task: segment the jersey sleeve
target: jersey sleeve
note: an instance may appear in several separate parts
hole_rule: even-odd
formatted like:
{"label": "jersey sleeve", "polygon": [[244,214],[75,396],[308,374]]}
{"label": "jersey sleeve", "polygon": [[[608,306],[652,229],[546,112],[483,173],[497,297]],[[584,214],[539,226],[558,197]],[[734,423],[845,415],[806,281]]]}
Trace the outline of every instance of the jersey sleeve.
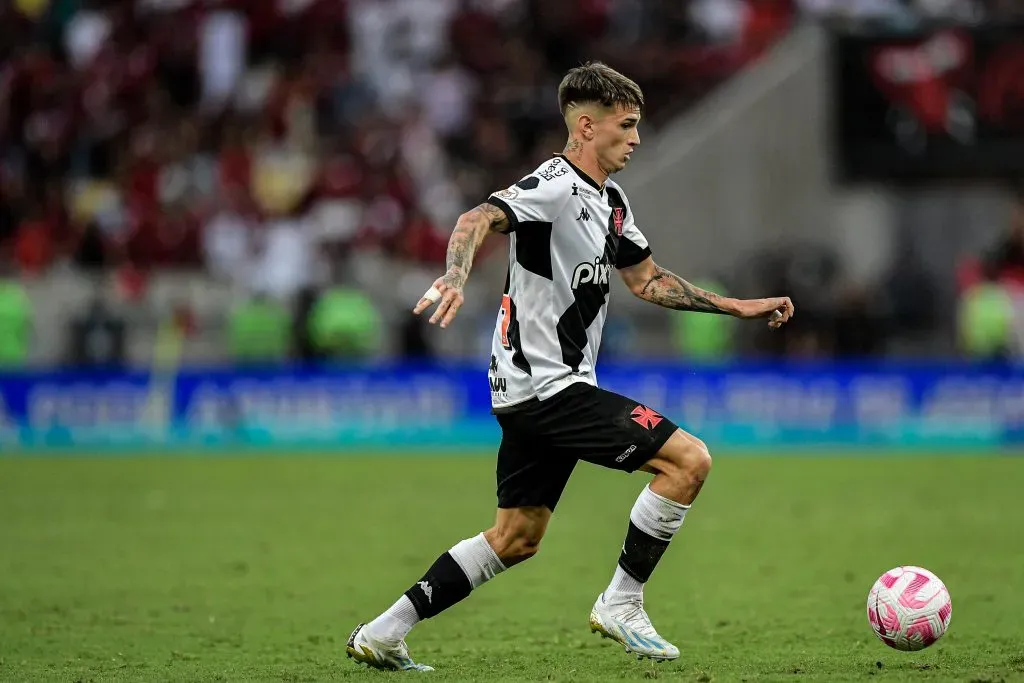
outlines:
{"label": "jersey sleeve", "polygon": [[[615,266],[618,270],[639,264],[653,254],[647,240],[636,224],[628,200],[622,195],[625,206],[622,210],[623,214],[621,221],[622,228],[620,233]],[[619,219],[614,214],[620,209],[613,209],[613,222],[618,223]]]}
{"label": "jersey sleeve", "polygon": [[501,208],[509,219],[509,228],[504,232],[513,232],[534,223],[552,224],[568,200],[569,195],[559,178],[543,179],[535,174],[531,174],[506,189],[491,194],[486,202]]}

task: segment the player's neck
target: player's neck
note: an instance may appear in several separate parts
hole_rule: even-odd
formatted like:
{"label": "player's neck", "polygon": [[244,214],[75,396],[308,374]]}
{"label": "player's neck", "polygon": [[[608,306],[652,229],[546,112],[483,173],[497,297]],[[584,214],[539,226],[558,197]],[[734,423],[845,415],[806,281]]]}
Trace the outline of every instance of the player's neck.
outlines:
{"label": "player's neck", "polygon": [[575,166],[593,180],[598,187],[603,187],[609,175],[599,164],[596,155],[591,148],[585,147],[578,139],[570,138],[562,154]]}

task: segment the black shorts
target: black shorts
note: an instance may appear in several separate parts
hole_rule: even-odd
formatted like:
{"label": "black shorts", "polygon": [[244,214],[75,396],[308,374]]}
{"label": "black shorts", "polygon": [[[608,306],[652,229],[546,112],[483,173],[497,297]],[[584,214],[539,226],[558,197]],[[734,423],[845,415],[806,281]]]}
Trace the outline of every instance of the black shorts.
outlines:
{"label": "black shorts", "polygon": [[514,407],[511,411],[495,414],[503,432],[497,459],[497,495],[499,508],[545,506],[553,511],[577,462],[581,460],[612,469],[633,472],[654,456],[677,428],[673,422],[634,400],[579,381],[545,401],[532,400]]}

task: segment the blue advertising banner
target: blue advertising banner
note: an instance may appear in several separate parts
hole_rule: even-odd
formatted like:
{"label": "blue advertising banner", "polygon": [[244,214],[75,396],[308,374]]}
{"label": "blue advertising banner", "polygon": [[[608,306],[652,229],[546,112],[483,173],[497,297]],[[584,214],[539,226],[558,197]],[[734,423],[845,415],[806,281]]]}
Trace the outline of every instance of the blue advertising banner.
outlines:
{"label": "blue advertising banner", "polygon": [[[172,377],[139,372],[31,372],[0,374],[0,453],[40,449],[251,447],[426,447],[493,449],[501,433],[490,413],[488,377],[482,367],[459,365],[390,365],[377,367],[238,370],[184,369]],[[1008,366],[849,364],[837,365],[738,364],[717,366],[615,365],[600,369],[601,386],[631,396],[668,416],[715,446],[860,446],[997,447],[1024,444],[1024,368]]]}

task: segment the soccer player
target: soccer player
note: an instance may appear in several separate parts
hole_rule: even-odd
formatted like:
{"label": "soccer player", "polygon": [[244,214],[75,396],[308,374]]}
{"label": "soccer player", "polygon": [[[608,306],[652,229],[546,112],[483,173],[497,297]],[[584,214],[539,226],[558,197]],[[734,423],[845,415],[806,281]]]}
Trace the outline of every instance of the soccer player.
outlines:
{"label": "soccer player", "polygon": [[608,177],[626,166],[639,141],[637,129],[644,103],[638,84],[602,63],[589,63],[568,72],[558,88],[559,105],[570,135],[563,153],[543,162],[535,171],[459,218],[449,242],[446,272],[413,308],[418,315],[437,303],[429,322],[448,327],[459,309],[476,250],[490,233],[510,234],[509,268],[493,340],[489,368],[493,412],[503,431],[497,458],[497,515],[493,527],[446,550],[392,606],[374,620],[356,627],[347,644],[347,653],[357,661],[379,669],[432,670],[411,658],[404,638],[417,623],[440,614],[507,569],[534,556],[569,477],[579,460],[627,472],[641,471],[654,475],[632,507],[621,553],[609,585],[598,596],[590,615],[590,629],[623,644],[627,652],[660,661],[677,659],[680,650],[658,634],[644,608],[643,589],[709,475],[712,461],[705,444],[644,404],[596,387],[595,366],[607,309],[611,271],[615,267],[634,296],[669,309],[767,319],[774,329],[786,323],[795,311],[789,297],[743,300],[726,298],[698,288],[655,263],[622,189]]}

